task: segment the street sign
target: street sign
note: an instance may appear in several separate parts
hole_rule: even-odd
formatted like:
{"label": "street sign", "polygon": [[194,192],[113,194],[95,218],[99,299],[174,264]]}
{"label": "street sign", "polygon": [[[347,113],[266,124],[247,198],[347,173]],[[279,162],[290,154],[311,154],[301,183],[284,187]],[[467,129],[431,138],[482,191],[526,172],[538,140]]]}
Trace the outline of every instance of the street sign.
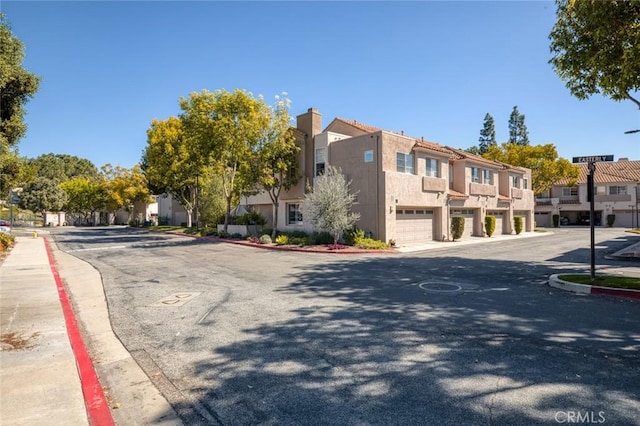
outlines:
{"label": "street sign", "polygon": [[604,162],[610,162],[614,161],[613,159],[614,155],[602,155],[598,156],[591,156],[573,157],[573,163],[583,163]]}
{"label": "street sign", "polygon": [[10,195],[9,205],[10,204],[16,205],[21,203],[21,199],[18,193],[12,191]]}

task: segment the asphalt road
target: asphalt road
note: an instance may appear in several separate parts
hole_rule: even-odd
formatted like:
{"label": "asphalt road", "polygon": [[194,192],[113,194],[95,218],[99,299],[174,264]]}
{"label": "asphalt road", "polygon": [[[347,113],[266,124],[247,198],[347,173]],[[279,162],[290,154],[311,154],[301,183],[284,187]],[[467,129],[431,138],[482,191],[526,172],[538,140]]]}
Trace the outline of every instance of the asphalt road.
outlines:
{"label": "asphalt road", "polygon": [[[389,255],[332,255],[271,251],[121,228],[85,229],[75,228],[51,232],[60,248],[91,263],[101,272],[114,331],[187,424],[348,425],[524,425],[575,423],[640,425],[640,301],[602,296],[579,296],[546,286],[549,274],[588,270],[588,228],[556,229],[553,235],[466,246],[447,245],[443,248],[418,253]],[[617,229],[596,230],[598,271],[640,276],[640,263],[606,261],[603,256],[638,239]]]}

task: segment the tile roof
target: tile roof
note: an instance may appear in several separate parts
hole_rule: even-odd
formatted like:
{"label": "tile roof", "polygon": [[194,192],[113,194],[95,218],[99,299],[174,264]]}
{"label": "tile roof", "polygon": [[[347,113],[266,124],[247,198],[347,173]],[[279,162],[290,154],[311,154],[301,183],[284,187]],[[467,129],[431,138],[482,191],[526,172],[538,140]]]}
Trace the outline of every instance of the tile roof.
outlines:
{"label": "tile roof", "polygon": [[[640,182],[640,161],[619,160],[615,162],[605,162],[597,163],[594,178],[595,184],[631,182]],[[588,172],[588,164],[576,164],[579,169],[579,175],[577,184],[586,184]],[[562,185],[568,183],[565,181],[560,181],[555,185]]]}
{"label": "tile roof", "polygon": [[372,126],[357,122],[356,120],[350,120],[337,117],[332,121],[340,121],[345,123],[365,132],[376,132],[382,130],[382,129]]}
{"label": "tile roof", "polygon": [[469,198],[469,196],[465,194],[461,193],[451,189],[449,189],[448,193],[450,197],[455,198]]}
{"label": "tile roof", "polygon": [[416,140],[414,148],[421,148],[443,153],[448,154],[450,158],[455,154],[444,146],[433,142],[426,141],[422,139],[420,140]]}
{"label": "tile roof", "polygon": [[503,163],[496,162],[474,154],[469,153],[465,151],[447,146],[446,148],[452,151],[454,161],[455,160],[468,159],[474,161],[485,164],[490,165],[499,169],[508,168],[513,166],[508,166]]}

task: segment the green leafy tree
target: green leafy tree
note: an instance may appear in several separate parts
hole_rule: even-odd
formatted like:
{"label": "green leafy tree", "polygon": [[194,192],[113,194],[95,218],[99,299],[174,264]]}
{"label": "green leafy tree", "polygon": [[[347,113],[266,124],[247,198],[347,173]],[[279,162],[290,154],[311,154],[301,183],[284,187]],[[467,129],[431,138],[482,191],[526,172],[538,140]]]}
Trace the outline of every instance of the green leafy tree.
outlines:
{"label": "green leafy tree", "polygon": [[562,180],[566,180],[571,184],[577,180],[579,173],[579,169],[567,160],[559,157],[556,149],[553,144],[540,145],[522,145],[506,143],[499,147],[495,146],[491,147],[483,156],[488,159],[505,163],[510,165],[528,168],[532,170],[532,189],[535,194],[539,194],[548,189],[555,183]]}
{"label": "green leafy tree", "polygon": [[18,155],[17,151],[9,149],[6,144],[4,147],[0,146],[0,199],[4,199],[12,189],[26,184],[32,181],[35,176],[35,170],[28,165],[27,159]]}
{"label": "green leafy tree", "polygon": [[150,128],[147,132],[147,145],[143,154],[141,167],[152,192],[156,194],[168,193],[187,211],[187,226],[191,227],[193,214],[196,205],[198,176],[204,173],[202,163],[198,158],[199,153],[185,133],[183,120],[176,117],[171,117],[166,120],[153,120]]}
{"label": "green leafy tree", "polygon": [[238,89],[233,92],[219,90],[214,93],[205,90],[199,93],[192,93],[188,99],[181,99],[185,129],[189,138],[193,142],[195,151],[200,153],[201,157],[206,159],[205,167],[212,167],[213,173],[221,177],[226,201],[226,212],[224,226],[225,233],[228,227],[232,202],[240,196],[255,190],[258,178],[257,168],[255,162],[255,154],[261,141],[269,127],[270,113],[268,106],[261,98],[255,99],[251,93]]}
{"label": "green leafy tree", "polygon": [[509,143],[513,144],[522,145],[529,145],[528,131],[525,122],[525,116],[519,113],[517,106],[514,106],[508,122],[509,134]]}
{"label": "green leafy tree", "polygon": [[101,210],[105,207],[107,198],[107,191],[102,182],[84,177],[76,177],[64,182],[60,185],[67,195],[67,201],[63,208],[68,215],[76,216],[80,218],[80,223],[90,223],[94,225],[95,213]]}
{"label": "green leafy tree", "polygon": [[313,188],[309,188],[302,205],[303,218],[308,219],[318,229],[331,233],[336,245],[342,231],[355,225],[360,215],[350,211],[356,195],[350,193],[350,182],[347,182],[340,169],[327,165],[324,174],[316,178]]}
{"label": "green leafy tree", "polygon": [[148,186],[148,182],[139,165],[135,165],[130,169],[119,166],[114,167],[110,164],[106,164],[101,168],[103,181],[103,185],[106,191],[105,206],[108,211],[114,214],[121,208],[131,214],[132,208],[136,202],[151,203],[152,199]]}
{"label": "green leafy tree", "polygon": [[35,213],[41,214],[44,220],[47,211],[54,212],[61,211],[67,201],[67,195],[58,183],[46,178],[39,177],[24,187],[20,195],[21,201],[21,208],[27,209]]}
{"label": "green leafy tree", "polygon": [[0,12],[0,144],[11,146],[16,145],[26,132],[27,127],[24,121],[25,105],[29,99],[33,97],[38,89],[40,78],[26,70],[22,65],[24,58],[24,43],[13,34],[4,14]]}
{"label": "green leafy tree", "polygon": [[66,181],[76,177],[99,178],[99,172],[97,168],[90,160],[71,155],[48,153],[40,156],[34,159],[29,159],[29,165],[34,168],[37,177],[43,177],[58,182]]}
{"label": "green leafy tree", "polygon": [[550,34],[551,42],[550,49],[553,55],[550,61],[555,71],[566,84],[572,95],[580,99],[586,99],[595,94],[600,93],[616,101],[629,99],[640,108],[640,101],[635,94],[640,90],[640,1],[557,0],[557,21]]}
{"label": "green leafy tree", "polygon": [[279,99],[272,108],[269,125],[260,144],[257,155],[258,182],[261,188],[268,193],[273,205],[274,225],[271,238],[275,240],[277,230],[279,203],[279,198],[283,189],[288,190],[298,183],[300,176],[297,169],[299,148],[296,144],[295,136],[291,127],[291,118],[288,111],[290,102],[287,98]]}
{"label": "green leafy tree", "polygon": [[480,155],[485,153],[488,149],[489,146],[495,146],[497,145],[495,129],[495,125],[493,117],[487,112],[484,119],[483,128],[480,132],[479,143],[478,150]]}

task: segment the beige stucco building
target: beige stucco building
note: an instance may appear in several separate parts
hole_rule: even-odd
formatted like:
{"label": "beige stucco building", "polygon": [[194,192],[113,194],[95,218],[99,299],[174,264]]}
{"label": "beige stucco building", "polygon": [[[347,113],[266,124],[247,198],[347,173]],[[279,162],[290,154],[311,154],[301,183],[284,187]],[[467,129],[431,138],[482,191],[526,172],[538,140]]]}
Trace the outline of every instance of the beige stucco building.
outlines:
{"label": "beige stucco building", "polygon": [[[629,227],[640,228],[638,207],[640,207],[640,161],[631,161],[626,158],[622,158],[615,162],[608,162],[596,163],[594,178],[594,209],[596,226],[607,226],[607,216],[614,215],[613,227]],[[535,217],[538,226],[553,226],[553,215],[558,214],[561,219],[561,225],[589,225],[590,203],[588,199],[587,182],[588,169],[587,164],[578,164],[579,172],[578,180],[574,185],[570,185],[566,182],[559,182],[536,198]]]}
{"label": "beige stucco building", "polygon": [[[465,217],[465,236],[484,236],[484,216],[493,214],[497,219],[496,233],[513,234],[513,217],[523,216],[525,233],[533,230],[534,197],[531,188],[531,174],[530,170],[487,160],[460,150],[348,120],[336,118],[323,131],[321,114],[313,107],[297,117],[296,136],[300,148],[299,165],[302,178],[298,184],[280,197],[277,228],[281,230],[313,230],[302,216],[301,209],[305,188],[328,165],[339,167],[351,183],[351,190],[358,195],[352,209],[361,214],[357,225],[374,238],[385,241],[394,240],[399,246],[449,239],[450,220],[453,215]],[[273,206],[268,195],[264,193],[242,199],[242,203],[260,211],[273,227]]]}

